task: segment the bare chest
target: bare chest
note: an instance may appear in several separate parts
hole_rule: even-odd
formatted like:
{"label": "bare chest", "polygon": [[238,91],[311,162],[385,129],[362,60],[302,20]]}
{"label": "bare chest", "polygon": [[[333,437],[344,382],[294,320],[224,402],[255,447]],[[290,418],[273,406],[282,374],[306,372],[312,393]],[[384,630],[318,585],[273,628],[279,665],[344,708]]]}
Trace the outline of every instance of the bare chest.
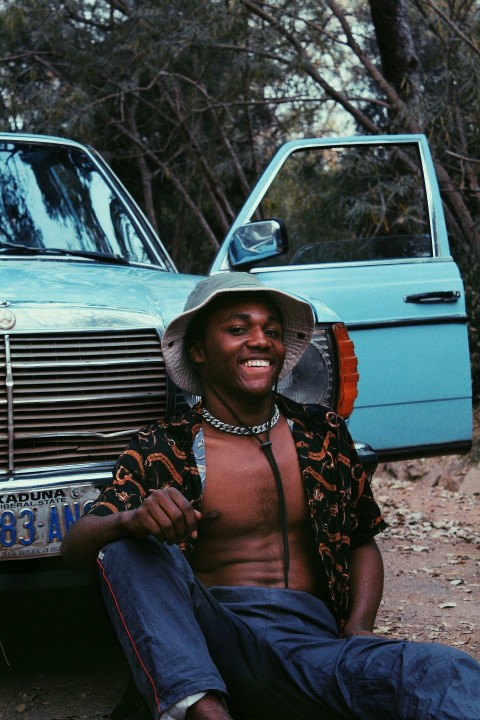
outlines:
{"label": "bare chest", "polygon": [[[209,426],[205,427],[206,481],[202,507],[203,522],[202,532],[209,535],[227,532],[232,536],[259,534],[268,534],[278,529],[278,502],[274,476],[267,458],[255,438],[228,435]],[[288,523],[290,528],[304,524],[307,512],[298,459],[293,439],[287,422],[282,419],[271,431],[272,450],[281,475],[288,511]]]}

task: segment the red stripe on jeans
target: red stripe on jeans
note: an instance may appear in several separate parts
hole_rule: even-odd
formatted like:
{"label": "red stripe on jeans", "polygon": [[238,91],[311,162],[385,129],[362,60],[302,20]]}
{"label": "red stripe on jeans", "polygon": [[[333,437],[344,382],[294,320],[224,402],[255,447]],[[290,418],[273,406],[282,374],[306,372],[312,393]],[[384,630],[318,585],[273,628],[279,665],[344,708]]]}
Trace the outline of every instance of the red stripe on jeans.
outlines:
{"label": "red stripe on jeans", "polygon": [[161,705],[157,693],[156,686],[141,657],[136,646],[132,636],[131,635],[120,607],[112,587],[107,577],[106,576],[104,567],[99,558],[97,558],[97,563],[101,569],[103,578],[109,590],[114,602],[120,618],[125,630],[141,666],[150,682],[154,692],[155,703],[159,713],[162,711]]}

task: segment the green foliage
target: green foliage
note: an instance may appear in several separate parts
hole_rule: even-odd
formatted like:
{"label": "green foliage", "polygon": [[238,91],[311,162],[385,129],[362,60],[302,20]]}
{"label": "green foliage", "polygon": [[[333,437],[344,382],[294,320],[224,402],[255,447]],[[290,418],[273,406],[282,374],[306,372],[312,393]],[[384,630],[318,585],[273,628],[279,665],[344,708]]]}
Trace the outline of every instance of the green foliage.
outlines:
{"label": "green foliage", "polygon": [[65,135],[88,142],[101,150],[146,209],[152,221],[161,227],[163,238],[181,269],[206,269],[213,251],[227,230],[258,170],[254,138],[271,125],[272,115],[263,101],[263,77],[249,57],[246,44],[248,29],[243,12],[227,11],[223,3],[181,1],[166,3],[150,1],[124,3],[72,1],[54,4],[40,0],[5,2],[0,13],[0,85],[1,89],[0,126],[7,129]]}
{"label": "green foliage", "polygon": [[439,178],[453,253],[465,278],[472,329],[472,355],[475,392],[480,393],[480,359],[477,352],[480,321],[478,278],[480,274],[479,172],[480,164],[480,11],[478,0],[326,0],[271,1],[253,0],[172,0],[168,3],[151,0],[4,0],[0,5],[0,128],[64,135],[93,144],[104,154],[145,209],[181,270],[204,271],[266,160],[280,143],[294,136],[424,132],[428,135]]}

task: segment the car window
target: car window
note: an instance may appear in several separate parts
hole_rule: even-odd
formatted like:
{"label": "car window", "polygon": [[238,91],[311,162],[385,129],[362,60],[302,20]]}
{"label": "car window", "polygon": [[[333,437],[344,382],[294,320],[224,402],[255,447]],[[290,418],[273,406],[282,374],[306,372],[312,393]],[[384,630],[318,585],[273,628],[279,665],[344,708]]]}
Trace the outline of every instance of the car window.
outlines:
{"label": "car window", "polygon": [[288,231],[289,253],[262,265],[297,265],[432,257],[434,253],[430,225],[426,191],[424,186],[418,145],[413,143],[395,147],[391,145],[365,145],[300,149],[291,153],[261,200],[253,219],[277,217],[283,219]]}
{"label": "car window", "polygon": [[7,143],[0,143],[0,242],[25,246],[36,250],[53,248],[74,251],[88,251],[119,255],[130,262],[149,263],[154,260],[150,250],[140,238],[133,222],[97,167],[87,154],[73,147]]}

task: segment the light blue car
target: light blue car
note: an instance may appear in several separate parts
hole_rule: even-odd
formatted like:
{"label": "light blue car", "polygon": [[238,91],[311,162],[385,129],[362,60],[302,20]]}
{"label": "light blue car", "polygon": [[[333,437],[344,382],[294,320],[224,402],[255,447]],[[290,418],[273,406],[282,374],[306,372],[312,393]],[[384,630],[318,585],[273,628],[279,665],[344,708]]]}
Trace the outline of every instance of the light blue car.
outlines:
{"label": "light blue car", "polygon": [[[135,430],[195,399],[183,397],[166,376],[159,342],[166,323],[183,308],[186,297],[199,278],[178,273],[164,247],[131,197],[96,151],[65,139],[0,133],[0,561],[0,588],[12,587],[39,563],[60,584],[59,550],[62,537],[109,478],[113,462]],[[283,381],[282,391],[299,400],[329,404],[346,416],[364,462],[466,451],[471,443],[471,386],[464,293],[457,267],[450,256],[441,203],[428,147],[423,135],[293,141],[280,149],[258,182],[212,264],[211,273],[248,269],[267,283],[306,297],[314,308],[317,322],[313,344],[298,369]]]}

